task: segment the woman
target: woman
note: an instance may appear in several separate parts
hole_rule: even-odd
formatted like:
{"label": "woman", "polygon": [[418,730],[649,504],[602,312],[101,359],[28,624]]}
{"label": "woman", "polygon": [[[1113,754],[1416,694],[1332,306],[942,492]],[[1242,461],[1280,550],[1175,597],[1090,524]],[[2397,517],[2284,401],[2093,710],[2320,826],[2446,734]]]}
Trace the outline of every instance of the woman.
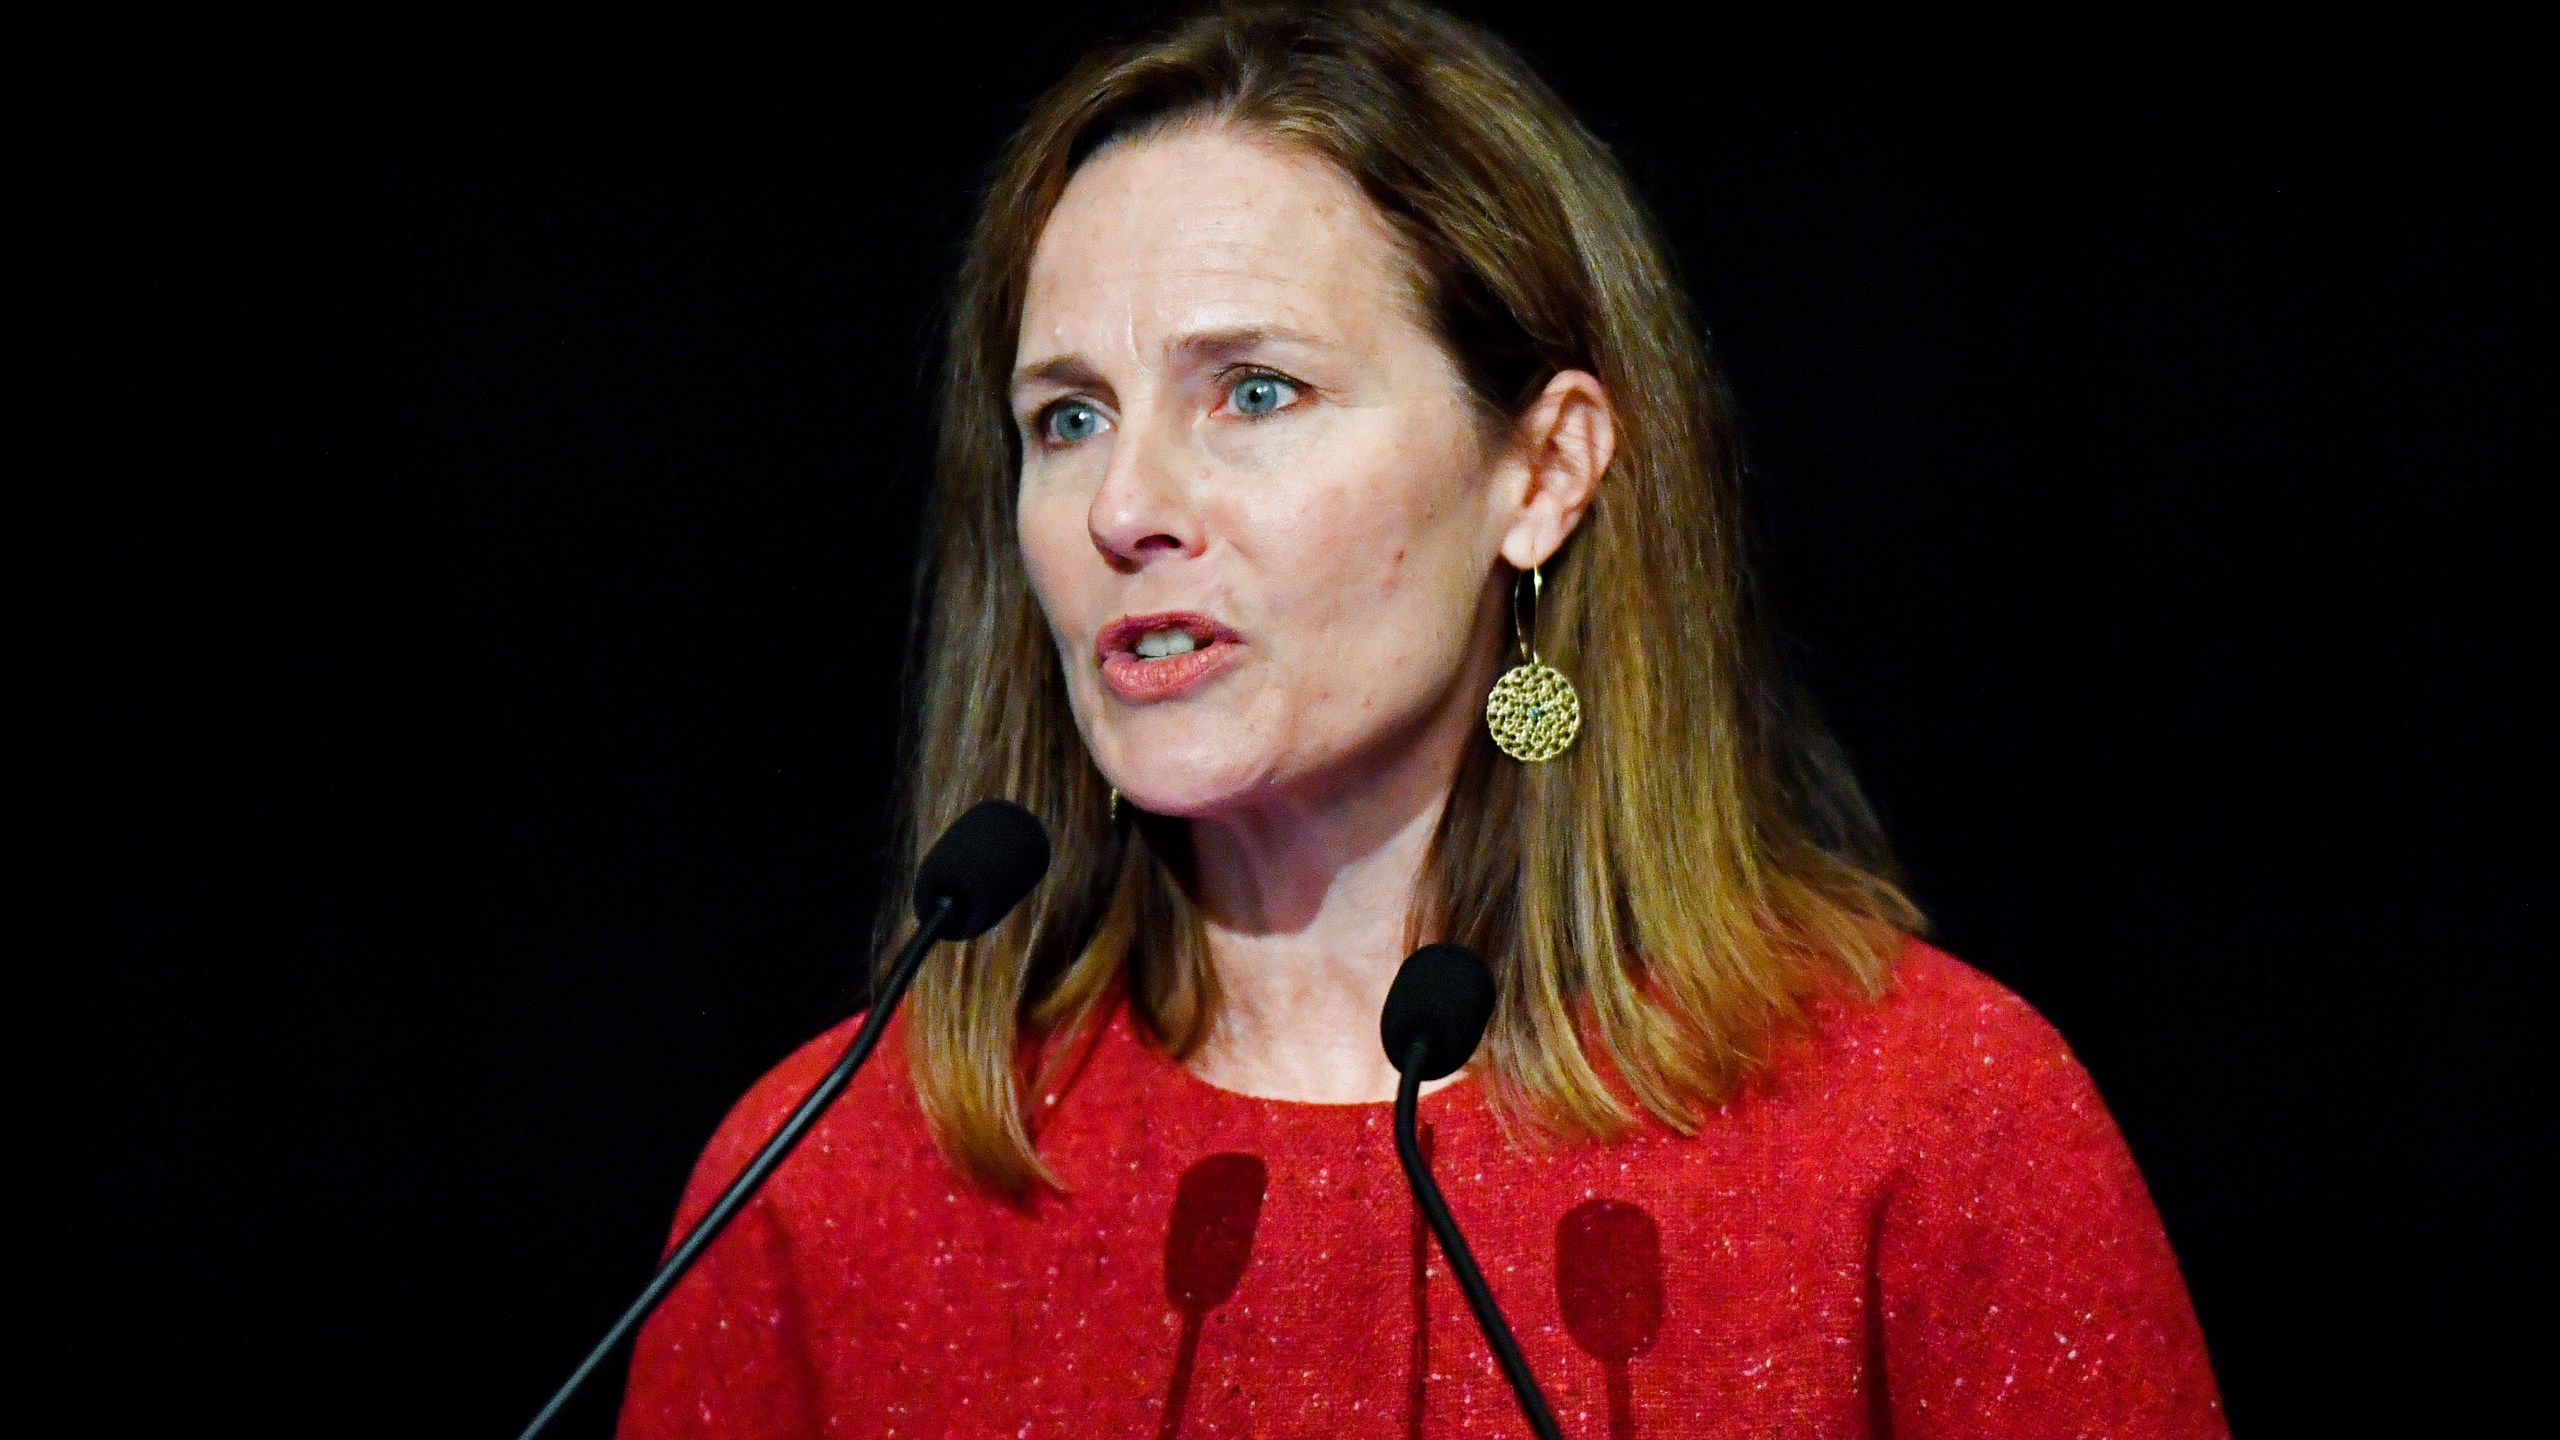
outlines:
{"label": "woman", "polygon": [[[999,166],[957,284],[921,624],[908,834],[924,842],[977,797],[1011,796],[1049,821],[1058,851],[1049,880],[1006,926],[930,965],[898,1023],[908,1063],[870,1068],[644,1331],[623,1419],[625,1435],[1522,1433],[1511,1396],[1413,1211],[1391,1151],[1377,1014],[1399,960],[1422,940],[1459,940],[1493,962],[1502,997],[1483,1049],[1422,1105],[1437,1173],[1568,1434],[2220,1435],[2219,1402],[2175,1264],[2126,1148],[2060,1037],[1999,986],[1921,943],[1871,817],[1825,736],[1769,669],[1736,548],[1739,467],[1725,395],[1624,174],[1507,47],[1444,15],[1393,2],[1336,8],[1223,6],[1090,58],[1041,102]],[[678,1220],[687,1225],[841,1048],[841,1031],[797,1054],[746,1097],[707,1151]]]}

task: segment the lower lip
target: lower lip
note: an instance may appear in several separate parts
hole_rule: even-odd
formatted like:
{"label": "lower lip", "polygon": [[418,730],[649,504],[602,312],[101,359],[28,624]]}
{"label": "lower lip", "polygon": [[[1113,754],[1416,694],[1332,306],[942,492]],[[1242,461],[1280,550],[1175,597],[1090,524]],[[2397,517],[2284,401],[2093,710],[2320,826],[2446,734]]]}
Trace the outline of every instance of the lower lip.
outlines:
{"label": "lower lip", "polygon": [[1174,699],[1199,687],[1230,666],[1241,646],[1231,641],[1218,640],[1203,648],[1163,659],[1147,660],[1130,653],[1115,653],[1103,659],[1100,669],[1105,682],[1114,693],[1126,701],[1142,703]]}

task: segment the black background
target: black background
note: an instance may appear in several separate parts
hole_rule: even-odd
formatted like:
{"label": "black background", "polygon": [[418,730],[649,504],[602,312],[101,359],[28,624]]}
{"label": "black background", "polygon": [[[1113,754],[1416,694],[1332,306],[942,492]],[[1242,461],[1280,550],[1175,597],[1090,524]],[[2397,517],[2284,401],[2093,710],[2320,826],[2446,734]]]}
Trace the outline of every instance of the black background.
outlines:
{"label": "black background", "polygon": [[[678,23],[111,28],[45,53],[19,103],[37,255],[12,303],[32,487],[68,539],[22,613],[78,679],[58,728],[79,878],[59,877],[50,841],[27,872],[72,904],[34,957],[38,1127],[42,1365],[93,1429],[511,1435],[645,1275],[684,1171],[729,1099],[818,1024],[862,949],[877,878],[936,310],[976,181],[1022,107],[1105,22],[1091,10],[949,10],[937,30],[890,32],[840,6],[833,29]],[[2131,1138],[2184,1262],[2234,1418],[2247,1433],[2475,1429],[2521,1382],[2510,1328],[2547,1293],[2526,1163],[2550,1145],[2539,1107],[2544,854],[2523,745],[2526,430],[2548,422],[2537,210],[2551,172],[2524,95],[2544,66],[2520,37],[2404,18],[2318,32],[2228,17],[2115,29],[1730,16],[1667,34],[1643,7],[1487,10],[1622,152],[1663,217],[1748,411],[1774,606],[1894,832],[1944,943],[2027,995],[2076,1043]],[[562,1433],[602,1433],[609,1392]]]}

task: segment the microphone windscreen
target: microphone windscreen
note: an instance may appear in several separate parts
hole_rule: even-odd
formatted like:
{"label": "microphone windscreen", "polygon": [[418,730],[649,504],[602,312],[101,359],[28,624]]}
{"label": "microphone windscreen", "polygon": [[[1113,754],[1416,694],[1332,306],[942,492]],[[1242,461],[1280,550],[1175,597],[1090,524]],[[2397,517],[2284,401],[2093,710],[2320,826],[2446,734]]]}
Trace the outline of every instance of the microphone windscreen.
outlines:
{"label": "microphone windscreen", "polygon": [[963,940],[976,937],[1000,922],[1042,878],[1050,861],[1046,830],[1038,819],[1011,801],[982,800],[957,820],[929,850],[918,869],[913,899],[919,923],[929,923],[938,902],[947,897],[955,903],[952,917],[946,924],[943,938]]}
{"label": "microphone windscreen", "polygon": [[1421,1063],[1421,1080],[1436,1080],[1454,1072],[1466,1063],[1479,1044],[1493,1012],[1496,994],[1494,978],[1482,958],[1465,946],[1443,943],[1418,949],[1400,967],[1382,1011],[1381,1035],[1389,1060],[1401,1070],[1416,1039],[1427,1038],[1430,1046]]}

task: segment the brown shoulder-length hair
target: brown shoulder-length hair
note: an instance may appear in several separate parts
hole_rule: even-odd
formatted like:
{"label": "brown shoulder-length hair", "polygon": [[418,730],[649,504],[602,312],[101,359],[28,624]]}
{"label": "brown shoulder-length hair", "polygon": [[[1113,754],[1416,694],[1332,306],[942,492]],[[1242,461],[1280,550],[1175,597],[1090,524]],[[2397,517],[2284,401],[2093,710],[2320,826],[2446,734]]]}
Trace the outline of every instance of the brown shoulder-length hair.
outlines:
{"label": "brown shoulder-length hair", "polygon": [[[1515,764],[1478,733],[1458,772],[1430,850],[1409,937],[1465,942],[1493,963],[1501,998],[1477,1066],[1504,1113],[1550,1131],[1609,1136],[1644,1111],[1683,1131],[1737,1090],[1824,986],[1876,994],[1916,913],[1896,885],[1881,834],[1834,746],[1770,662],[1741,552],[1740,463],[1728,391],[1695,328],[1655,227],[1614,158],[1509,46],[1483,30],[1418,4],[1218,4],[1090,55],[1037,103],[995,167],[957,279],[941,385],[937,469],[918,588],[901,832],[903,866],[977,798],[1009,796],[1049,824],[1056,853],[1049,879],[1005,925],[928,963],[913,990],[908,1059],[922,1105],[956,1165],[1002,1191],[1050,1180],[1033,1138],[1058,1068],[1118,995],[1174,1055],[1204,1039],[1217,995],[1199,920],[1186,898],[1187,848],[1180,824],[1141,817],[1118,823],[1072,717],[1059,656],[1032,592],[1014,527],[1020,446],[1008,399],[1029,262],[1045,221],[1078,165],[1103,145],[1181,124],[1228,124],[1323,157],[1356,181],[1401,237],[1417,298],[1491,421],[1514,414],[1561,369],[1594,372],[1612,399],[1619,446],[1581,526],[1547,566],[1539,648],[1579,688],[1585,720],[1579,744],[1549,764]],[[893,895],[880,929],[891,940],[903,907]]]}

